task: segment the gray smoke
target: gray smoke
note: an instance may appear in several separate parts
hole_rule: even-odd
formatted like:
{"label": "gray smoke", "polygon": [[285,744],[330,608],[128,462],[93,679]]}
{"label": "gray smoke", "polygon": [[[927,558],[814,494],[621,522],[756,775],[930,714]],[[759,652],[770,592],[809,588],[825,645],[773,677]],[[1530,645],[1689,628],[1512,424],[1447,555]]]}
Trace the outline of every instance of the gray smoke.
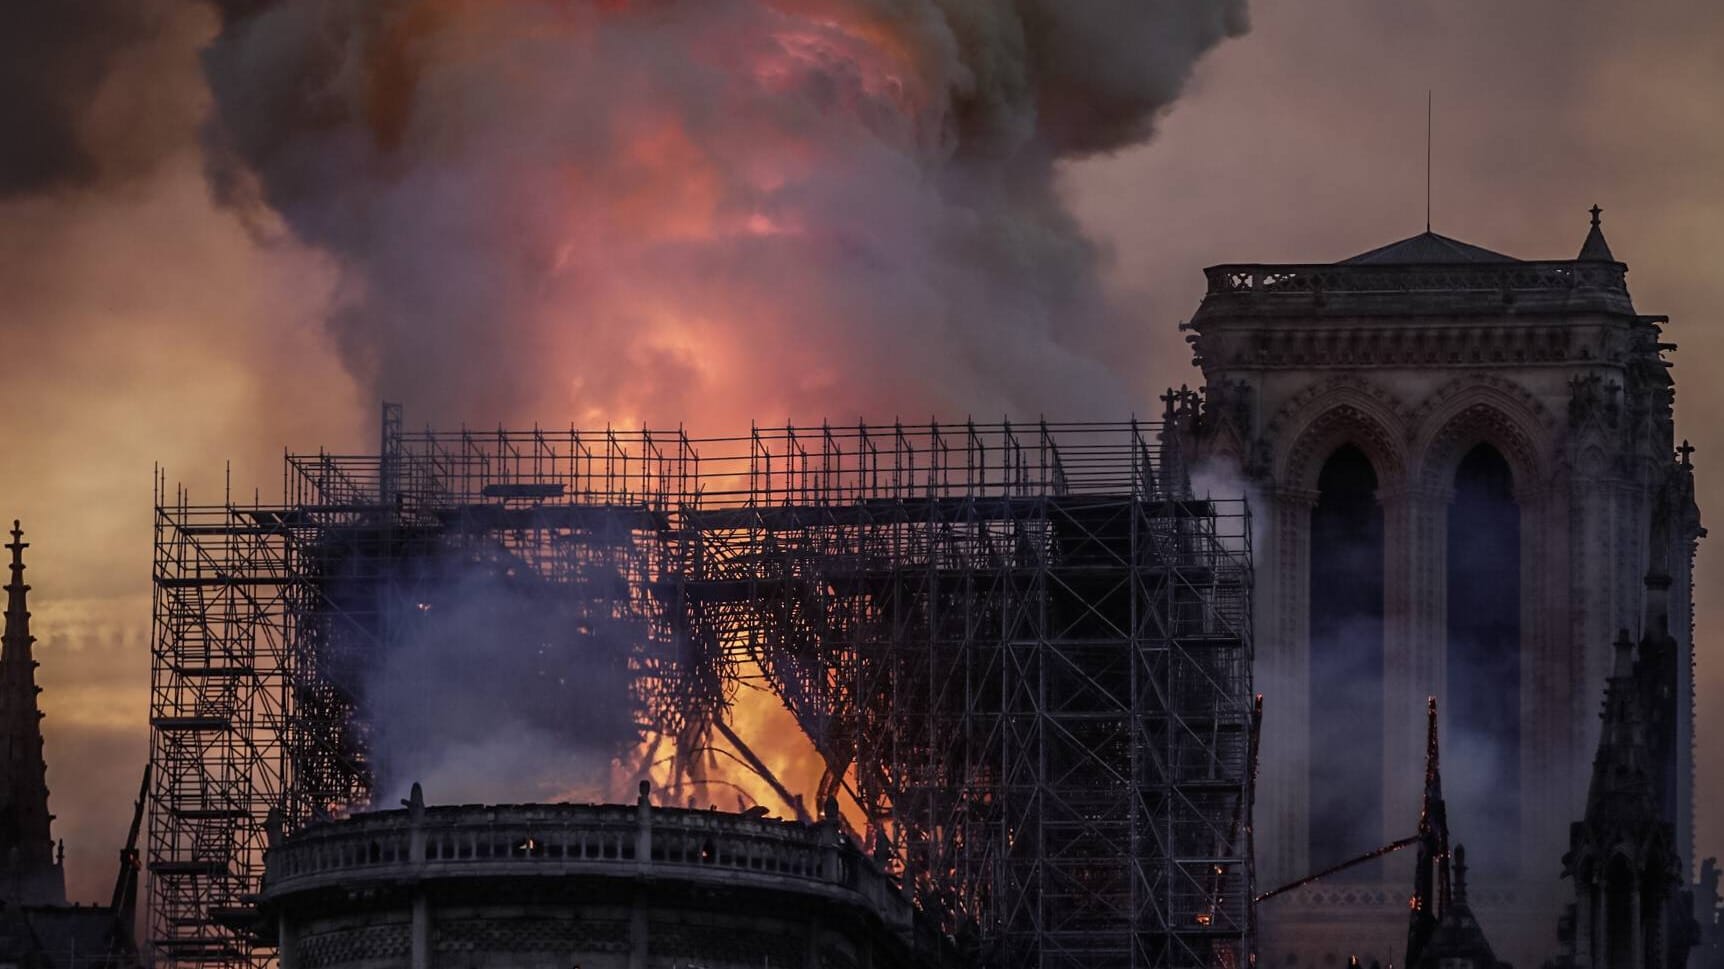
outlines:
{"label": "gray smoke", "polygon": [[6,17],[0,40],[0,132],[0,201],[39,193],[77,190],[108,177],[131,174],[153,163],[167,148],[161,123],[163,90],[136,86],[114,86],[109,83],[127,60],[147,55],[151,46],[167,28],[168,12],[162,0],[58,0],[52,3],[21,5]]}
{"label": "gray smoke", "polygon": [[368,387],[435,422],[549,419],[716,423],[928,412],[1118,414],[1130,408],[1117,365],[1098,358],[1098,333],[1121,323],[1097,283],[1102,253],[1079,229],[1058,195],[1058,163],[1145,139],[1204,51],[1245,28],[1244,0],[682,0],[485,4],[438,0],[226,2],[223,28],[205,56],[216,105],[213,176],[224,199],[278,211],[300,238],[335,256],[343,283],[329,322],[349,369]]}
{"label": "gray smoke", "polygon": [[[759,419],[1015,412],[1119,416],[1130,409],[1121,377],[1141,362],[1101,360],[1094,337],[1119,321],[1098,283],[1103,254],[1080,230],[1059,196],[1059,163],[1145,139],[1203,51],[1244,28],[1243,3],[924,0],[688,0],[486,3],[453,0],[225,2],[221,30],[204,55],[216,111],[208,131],[212,185],[232,207],[279,216],[299,239],[328,253],[341,276],[328,325],[348,369],[369,389],[437,425],[533,420],[738,426]],[[364,680],[380,798],[422,779],[433,799],[544,798],[603,789],[613,756],[636,739],[625,663],[633,633],[590,629],[485,576],[439,579]]]}
{"label": "gray smoke", "polygon": [[362,650],[355,670],[374,777],[374,804],[393,805],[416,780],[439,802],[601,800],[625,785],[613,783],[613,764],[639,744],[629,660],[646,635],[644,625],[621,619],[606,591],[621,579],[594,574],[574,587],[547,582],[527,566],[448,554],[417,568],[392,589],[384,648]]}

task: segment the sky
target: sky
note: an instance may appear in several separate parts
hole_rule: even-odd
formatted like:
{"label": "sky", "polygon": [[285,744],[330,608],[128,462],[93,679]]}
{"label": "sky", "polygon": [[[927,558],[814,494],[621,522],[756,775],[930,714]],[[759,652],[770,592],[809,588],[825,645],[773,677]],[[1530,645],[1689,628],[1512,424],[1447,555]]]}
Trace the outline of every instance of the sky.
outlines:
{"label": "sky", "polygon": [[[1724,482],[1708,456],[1724,453],[1724,382],[1712,378],[1724,352],[1711,312],[1724,301],[1724,68],[1724,10],[1700,0],[1637,3],[1456,0],[1256,0],[1243,35],[1210,37],[1182,94],[1155,110],[1154,137],[1058,154],[1049,183],[1082,240],[1111,310],[1084,310],[1081,340],[1054,331],[1048,347],[1076,344],[1120,386],[1107,405],[1154,414],[1161,387],[1198,381],[1176,323],[1191,316],[1202,293],[1201,267],[1219,262],[1335,260],[1420,231],[1424,219],[1426,90],[1434,92],[1433,225],[1437,231],[1524,258],[1569,258],[1578,248],[1595,201],[1640,310],[1672,317],[1679,435],[1693,439],[1702,514],[1724,507]],[[74,105],[80,151],[47,152],[41,170],[0,185],[0,512],[25,522],[55,830],[66,840],[73,897],[105,898],[147,748],[151,486],[157,472],[201,498],[279,494],[281,451],[369,447],[374,439],[377,375],[355,351],[341,235],[311,239],[304,216],[235,202],[236,188],[212,161],[208,123],[221,106],[202,56],[222,30],[216,11],[196,3],[146,2],[102,31],[77,23],[83,73],[61,75],[58,64],[4,59]],[[1724,854],[1724,768],[1724,657],[1714,630],[1724,628],[1724,604],[1715,600],[1724,554],[1702,544],[1698,573],[1700,853]],[[689,371],[724,389],[727,367],[760,380],[736,350]],[[890,329],[884,346],[927,354],[922,333]],[[714,406],[737,419],[722,399],[693,402],[670,393],[654,406]],[[805,406],[824,391],[818,381],[773,405]],[[1023,393],[981,397],[983,408],[1036,398],[1031,384]],[[1084,361],[1055,360],[1065,381],[1085,380]],[[1046,338],[1046,320],[1026,319],[1022,333]],[[980,360],[975,373],[1021,361]],[[102,4],[81,0],[66,7],[101,13]],[[0,117],[12,124],[47,124],[40,117]]]}

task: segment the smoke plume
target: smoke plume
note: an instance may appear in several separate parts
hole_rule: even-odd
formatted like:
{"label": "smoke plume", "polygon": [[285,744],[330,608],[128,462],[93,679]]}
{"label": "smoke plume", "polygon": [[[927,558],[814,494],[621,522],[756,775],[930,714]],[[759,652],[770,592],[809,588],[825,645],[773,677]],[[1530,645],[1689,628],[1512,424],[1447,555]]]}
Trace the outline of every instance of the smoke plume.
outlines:
{"label": "smoke plume", "polygon": [[336,256],[342,277],[329,323],[347,366],[368,388],[437,423],[542,420],[723,423],[928,412],[1119,414],[1129,407],[1122,381],[1095,350],[1098,332],[1114,321],[1097,279],[1103,253],[1080,231],[1058,194],[1059,162],[1143,140],[1204,52],[1245,25],[1243,0],[1018,0],[598,0],[501,4],[471,0],[374,0],[367,2],[225,0],[222,29],[204,58],[215,101],[212,176],[225,200],[278,211],[299,238]]}
{"label": "smoke plume", "polygon": [[117,3],[110,0],[66,0],[17,11],[0,34],[0,85],[7,93],[0,101],[0,131],[6,131],[5,146],[0,151],[0,200],[39,192],[82,187],[113,171],[142,163],[139,155],[149,155],[140,133],[152,124],[147,114],[106,112],[99,102],[105,82],[121,61],[138,53],[161,27],[159,5],[152,3]]}
{"label": "smoke plume", "polygon": [[629,666],[632,645],[645,641],[644,625],[623,619],[594,578],[572,588],[550,584],[523,563],[506,565],[444,554],[415,566],[411,597],[396,597],[388,620],[394,634],[383,650],[364,650],[357,655],[360,715],[368,726],[377,804],[392,804],[418,780],[435,799],[446,802],[600,800],[624,785],[613,783],[614,760],[640,743]]}

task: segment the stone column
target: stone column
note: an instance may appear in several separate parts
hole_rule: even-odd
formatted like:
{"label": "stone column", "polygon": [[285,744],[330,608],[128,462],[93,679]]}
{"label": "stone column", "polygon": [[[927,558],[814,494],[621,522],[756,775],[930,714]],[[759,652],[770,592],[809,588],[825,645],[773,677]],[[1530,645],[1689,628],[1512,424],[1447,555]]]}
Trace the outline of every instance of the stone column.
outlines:
{"label": "stone column", "polygon": [[1647,969],[1659,969],[1645,965],[1644,917],[1642,910],[1642,897],[1638,873],[1633,878],[1633,884],[1630,896],[1629,911],[1629,929],[1630,935],[1629,966],[1625,967],[1612,966],[1611,969],[1636,969],[1643,966]]}
{"label": "stone column", "polygon": [[1544,883],[1560,870],[1562,853],[1567,849],[1567,827],[1550,820],[1577,817],[1573,723],[1583,707],[1592,718],[1599,697],[1578,689],[1582,657],[1571,640],[1569,508],[1565,489],[1558,487],[1518,487],[1514,497],[1520,509],[1521,533],[1521,626],[1520,809],[1521,855],[1518,873],[1523,880]]}
{"label": "stone column", "polygon": [[1684,510],[1671,555],[1670,631],[1677,643],[1677,788],[1676,847],[1685,863],[1684,878],[1692,879],[1697,874],[1694,836],[1695,768],[1694,756],[1695,696],[1695,658],[1693,638],[1693,565],[1699,539]]}
{"label": "stone column", "polygon": [[[1425,746],[1425,699],[1442,693],[1446,668],[1447,506],[1453,492],[1391,481],[1378,490],[1384,518],[1384,808],[1382,844],[1400,837],[1417,822],[1422,795]],[[1409,865],[1410,861],[1390,864],[1391,871]]]}
{"label": "stone column", "polygon": [[411,786],[410,796],[405,803],[408,808],[410,827],[408,860],[415,876],[411,914],[410,969],[429,969],[431,946],[431,920],[428,898],[421,878],[426,860],[425,803],[421,785],[416,782]]}
{"label": "stone column", "polygon": [[820,942],[822,933],[822,926],[821,921],[817,916],[809,920],[807,931],[807,943],[804,959],[805,969],[821,969],[822,963]]}
{"label": "stone column", "polygon": [[1611,943],[1609,920],[1609,902],[1604,885],[1601,883],[1595,886],[1592,900],[1593,924],[1592,966],[1596,969],[1613,969],[1608,964]]}
{"label": "stone column", "polygon": [[1568,506],[1569,560],[1564,571],[1569,575],[1571,608],[1567,621],[1567,658],[1571,677],[1569,718],[1568,809],[1564,816],[1576,817],[1584,804],[1590,772],[1583,767],[1581,751],[1595,751],[1598,739],[1598,706],[1602,698],[1610,644],[1614,639],[1615,591],[1611,586],[1612,578],[1614,504],[1605,481],[1589,475],[1571,478]]}
{"label": "stone column", "polygon": [[297,938],[292,928],[290,920],[284,912],[277,917],[278,933],[278,942],[277,961],[278,969],[300,969],[300,961],[297,950]]}
{"label": "stone column", "polygon": [[1319,497],[1316,491],[1271,487],[1266,490],[1265,526],[1255,553],[1257,580],[1255,587],[1255,686],[1265,697],[1260,744],[1256,808],[1257,876],[1262,888],[1284,884],[1308,871],[1309,749],[1309,572],[1311,515]]}
{"label": "stone column", "polygon": [[[648,915],[649,901],[645,887],[640,887],[634,892],[631,909],[629,969],[646,969],[650,951],[650,927]],[[650,798],[650,781],[642,780],[639,784],[637,803],[637,827],[635,835],[635,868],[644,877],[651,865],[652,809]]]}
{"label": "stone column", "polygon": [[422,886],[415,888],[412,905],[411,928],[411,969],[429,969],[431,944],[431,923],[428,899]]}
{"label": "stone column", "polygon": [[1669,925],[1660,911],[1652,917],[1651,931],[1652,935],[1652,946],[1644,955],[1645,965],[1650,969],[1663,969],[1669,958]]}

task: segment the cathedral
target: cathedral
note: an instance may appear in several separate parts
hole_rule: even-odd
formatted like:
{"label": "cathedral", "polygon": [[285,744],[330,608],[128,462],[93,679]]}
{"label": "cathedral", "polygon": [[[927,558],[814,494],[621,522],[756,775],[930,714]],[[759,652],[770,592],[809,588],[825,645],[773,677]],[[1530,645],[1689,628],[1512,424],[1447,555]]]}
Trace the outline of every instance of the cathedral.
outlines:
{"label": "cathedral", "polygon": [[35,681],[34,637],[30,634],[23,552],[26,547],[18,521],[12,522],[11,542],[4,546],[10,555],[3,634],[0,638],[0,967],[7,969],[132,969],[140,964],[133,936],[139,868],[136,840],[142,807],[142,791],[134,812],[131,841],[121,853],[120,870],[110,902],[104,906],[67,904],[62,847],[52,840],[38,687]]}
{"label": "cathedral", "polygon": [[[1595,206],[1575,258],[1524,261],[1428,231],[1333,264],[1223,265],[1207,269],[1208,293],[1187,328],[1205,386],[1169,405],[1186,429],[1184,452],[1195,487],[1248,492],[1256,515],[1256,682],[1266,697],[1255,824],[1259,885],[1277,886],[1407,837],[1418,819],[1425,697],[1440,697],[1450,761],[1449,818],[1472,846],[1469,903],[1506,962],[1535,967],[1557,950],[1556,925],[1575,895],[1562,876],[1572,820],[1584,817],[1600,735],[1599,700],[1608,678],[1621,672],[1618,630],[1644,635],[1650,594],[1667,629],[1670,668],[1668,805],[1672,851],[1689,863],[1693,836],[1692,560],[1703,531],[1693,496],[1691,449],[1675,441],[1665,318],[1637,312]],[[1339,965],[1350,957],[1400,964],[1413,860],[1399,853],[1277,897],[1259,907],[1260,950],[1266,966]]]}

